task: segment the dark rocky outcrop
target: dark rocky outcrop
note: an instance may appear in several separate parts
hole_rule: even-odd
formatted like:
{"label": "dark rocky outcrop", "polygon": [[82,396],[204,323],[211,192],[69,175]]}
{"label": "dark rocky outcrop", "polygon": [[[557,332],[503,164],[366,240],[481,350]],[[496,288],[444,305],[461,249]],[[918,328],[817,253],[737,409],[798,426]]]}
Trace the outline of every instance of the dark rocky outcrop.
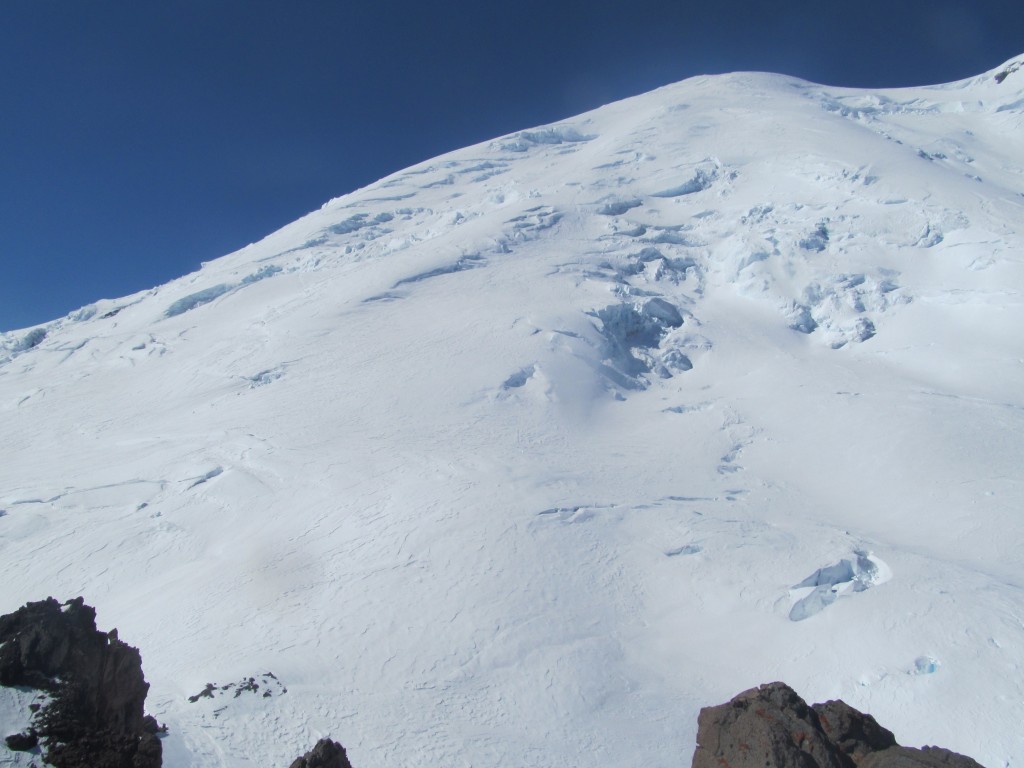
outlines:
{"label": "dark rocky outcrop", "polygon": [[28,751],[33,749],[38,746],[38,735],[33,728],[25,733],[19,733],[10,735],[5,738],[5,743],[8,748],[13,751]]}
{"label": "dark rocky outcrop", "polygon": [[293,761],[289,768],[353,768],[347,758],[345,750],[340,743],[324,738],[319,740],[311,751]]}
{"label": "dark rocky outcrop", "polygon": [[858,768],[982,768],[979,763],[968,757],[939,747],[927,746],[918,749],[899,746],[895,746],[880,752],[875,752],[867,755],[857,764]]}
{"label": "dark rocky outcrop", "polygon": [[693,768],[983,768],[973,759],[937,747],[910,748],[897,745],[894,735],[871,717],[838,700],[810,706],[786,684],[776,682],[743,692],[726,704],[702,709],[698,719],[697,747],[692,760]]}
{"label": "dark rocky outcrop", "polygon": [[155,733],[160,729],[155,720],[144,715],[144,703],[149,686],[144,679],[139,651],[117,639],[116,630],[104,634],[95,627],[95,610],[80,597],[62,605],[53,598],[25,605],[14,613],[0,617],[0,685],[27,687],[47,692],[51,700],[33,716],[32,731],[26,736],[36,736],[41,740],[45,762],[63,768],[160,768],[162,747]]}
{"label": "dark rocky outcrop", "polygon": [[194,704],[204,699],[237,699],[243,696],[257,696],[261,698],[270,698],[287,693],[287,689],[274,673],[268,671],[258,675],[248,677],[233,683],[221,685],[214,683],[207,683],[204,689],[193,695],[188,697],[188,702]]}
{"label": "dark rocky outcrop", "polygon": [[872,715],[862,713],[840,700],[836,700],[812,706],[826,735],[839,749],[856,763],[866,755],[873,752],[884,750],[897,745],[896,740],[893,733],[879,725]]}

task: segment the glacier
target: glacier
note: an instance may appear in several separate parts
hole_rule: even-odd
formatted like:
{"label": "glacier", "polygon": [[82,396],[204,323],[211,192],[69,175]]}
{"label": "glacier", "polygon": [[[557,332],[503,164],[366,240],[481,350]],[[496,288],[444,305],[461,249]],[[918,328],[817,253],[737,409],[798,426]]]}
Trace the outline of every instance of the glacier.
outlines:
{"label": "glacier", "polygon": [[[285,764],[326,734],[342,742],[357,768],[439,764],[535,768],[606,763],[654,768],[685,764],[693,753],[697,710],[763,682],[782,678],[813,701],[840,698],[883,721],[908,745],[939,743],[991,766],[1022,765],[1024,709],[1024,342],[1024,57],[949,85],[870,91],[822,86],[780,75],[745,73],[694,78],[551,125],[522,131],[427,161],[342,197],[259,241],[167,284],[0,337],[0,614],[45,597],[83,597],[143,655],[151,713],[168,726],[164,765],[181,768]],[[256,678],[281,682],[274,695],[188,699],[212,683]],[[0,748],[0,765],[26,765],[25,757]],[[3,688],[0,712],[18,712],[18,702]]]}

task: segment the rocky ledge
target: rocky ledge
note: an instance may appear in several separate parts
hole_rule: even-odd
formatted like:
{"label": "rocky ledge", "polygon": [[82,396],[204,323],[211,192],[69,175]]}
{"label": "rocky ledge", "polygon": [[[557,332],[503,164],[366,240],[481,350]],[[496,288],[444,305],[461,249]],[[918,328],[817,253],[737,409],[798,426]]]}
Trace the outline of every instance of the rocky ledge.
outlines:
{"label": "rocky ledge", "polygon": [[879,725],[871,715],[862,713],[839,700],[810,706],[790,687],[779,681],[740,693],[726,704],[702,709],[698,719],[697,747],[692,760],[692,768],[982,768],[979,763],[968,757],[937,747],[909,748],[898,745],[892,732]]}
{"label": "rocky ledge", "polygon": [[156,721],[143,712],[149,686],[144,679],[139,651],[119,640],[115,629],[108,633],[97,631],[94,610],[80,597],[62,604],[53,598],[27,604],[13,613],[0,617],[0,685],[34,689],[47,693],[47,703],[33,714],[31,727],[24,733],[4,735],[9,750],[42,750],[43,761],[59,768],[160,768],[162,751]]}

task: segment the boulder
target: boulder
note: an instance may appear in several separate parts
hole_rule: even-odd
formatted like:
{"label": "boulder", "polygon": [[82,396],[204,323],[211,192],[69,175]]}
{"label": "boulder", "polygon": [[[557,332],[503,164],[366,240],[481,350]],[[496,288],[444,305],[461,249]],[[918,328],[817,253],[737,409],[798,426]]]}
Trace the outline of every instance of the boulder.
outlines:
{"label": "boulder", "polygon": [[290,768],[353,768],[347,758],[345,750],[340,743],[324,738],[318,741],[313,749],[291,763]]}
{"label": "boulder", "polygon": [[775,682],[742,692],[726,704],[702,709],[698,718],[697,746],[692,761],[692,768],[983,768],[971,758],[937,747],[910,748],[899,746],[892,732],[879,725],[875,719],[838,700],[810,706],[785,683]]}
{"label": "boulder", "polygon": [[853,768],[853,762],[832,743],[821,727],[817,714],[788,686],[779,681],[742,692],[726,704],[701,709],[698,719],[698,742],[691,768],[837,768]]}

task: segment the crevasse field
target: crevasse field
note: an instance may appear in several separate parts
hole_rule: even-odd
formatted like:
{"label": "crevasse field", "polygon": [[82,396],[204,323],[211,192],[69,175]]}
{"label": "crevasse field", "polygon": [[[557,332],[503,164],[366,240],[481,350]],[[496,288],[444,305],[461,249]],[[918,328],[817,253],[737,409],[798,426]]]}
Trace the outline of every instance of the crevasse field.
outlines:
{"label": "crevasse field", "polygon": [[[344,196],[264,239],[171,283],[0,338],[0,613],[49,595],[96,605],[99,624],[142,650],[151,713],[170,727],[163,748],[169,768],[284,766],[326,734],[344,743],[356,768],[624,766],[666,768],[690,764],[698,710],[762,682],[784,679],[812,702],[836,697],[873,714],[906,745],[938,744],[1001,768],[1024,760],[1024,58],[965,82],[884,92],[838,89],[765,73],[702,77],[431,160]],[[25,692],[3,689],[5,735],[24,721]],[[27,757],[0,749],[0,765],[24,765]],[[188,702],[210,682],[218,695]],[[251,676],[260,688],[234,693]]]}

